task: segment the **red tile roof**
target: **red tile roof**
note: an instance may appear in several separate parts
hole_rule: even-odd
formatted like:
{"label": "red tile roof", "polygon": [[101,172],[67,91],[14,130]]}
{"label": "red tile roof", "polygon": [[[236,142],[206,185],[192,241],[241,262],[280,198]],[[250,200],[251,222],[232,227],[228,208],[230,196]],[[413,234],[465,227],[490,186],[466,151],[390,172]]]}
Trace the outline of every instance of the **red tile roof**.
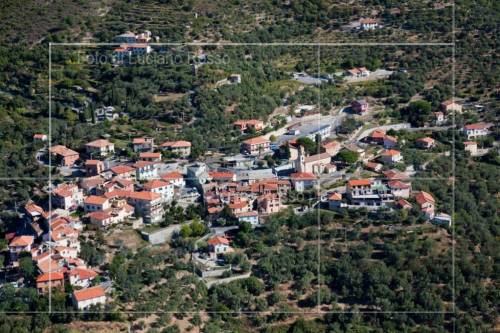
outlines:
{"label": "red tile roof", "polygon": [[129,166],[125,165],[119,165],[111,168],[111,171],[116,174],[120,174],[129,173],[135,171],[135,169]]}
{"label": "red tile roof", "polygon": [[128,197],[139,200],[151,201],[161,198],[161,195],[157,193],[145,191],[139,192],[131,191],[133,192],[128,192]]}
{"label": "red tile roof", "polygon": [[139,158],[141,159],[148,158],[161,158],[161,153],[157,152],[143,152],[139,154]]}
{"label": "red tile roof", "polygon": [[49,149],[51,153],[63,156],[64,157],[78,155],[78,152],[77,152],[66,147],[62,145],[55,145],[57,146],[53,146]]}
{"label": "red tile roof", "polygon": [[160,145],[161,147],[180,148],[191,147],[191,143],[187,141],[180,140],[178,141],[169,141],[165,142]]}
{"label": "red tile roof", "polygon": [[144,138],[145,137],[141,138],[134,138],[133,140],[133,144],[138,144],[151,143],[151,140],[153,139],[148,138]]}
{"label": "red tile roof", "polygon": [[85,204],[98,205],[103,205],[108,199],[104,197],[91,195],[91,196],[86,197],[84,201]]}
{"label": "red tile roof", "polygon": [[214,179],[232,179],[235,175],[235,173],[231,172],[226,172],[213,171],[209,172],[210,177],[211,177]]}
{"label": "red tile roof", "polygon": [[270,141],[269,140],[263,137],[254,137],[256,138],[251,138],[243,141],[243,143],[250,145],[263,144],[264,144]]}
{"label": "red tile roof", "polygon": [[228,204],[228,207],[231,209],[240,209],[248,206],[248,203],[245,201],[236,201],[238,202],[233,202]]}
{"label": "red tile roof", "polygon": [[163,180],[154,179],[156,180],[151,180],[146,183],[143,187],[145,190],[149,190],[158,188],[171,185],[169,184],[171,183]]}
{"label": "red tile roof", "polygon": [[348,185],[349,187],[360,186],[370,186],[372,182],[372,180],[370,179],[353,179],[355,180],[350,180],[348,181]]}
{"label": "red tile roof", "polygon": [[378,139],[383,139],[386,134],[386,132],[382,130],[374,130],[370,135],[371,138]]}
{"label": "red tile roof", "polygon": [[418,204],[421,205],[425,204],[426,203],[430,203],[434,204],[435,202],[435,200],[431,194],[424,191],[420,191],[415,194],[415,198]]}
{"label": "red tile roof", "polygon": [[161,178],[164,180],[176,180],[182,178],[183,178],[183,176],[180,172],[174,171],[162,175]]}
{"label": "red tile roof", "polygon": [[492,126],[492,124],[481,122],[480,123],[476,123],[467,125],[464,127],[466,130],[479,130],[486,129]]}
{"label": "red tile roof", "polygon": [[93,166],[101,164],[103,164],[103,162],[99,160],[86,160],[85,163],[86,166]]}
{"label": "red tile roof", "polygon": [[18,236],[13,238],[9,245],[10,246],[27,246],[33,244],[34,238],[33,236],[24,235],[22,236]]}
{"label": "red tile roof", "polygon": [[381,154],[384,156],[396,156],[401,154],[401,152],[397,150],[389,149],[390,150],[386,150]]}
{"label": "red tile roof", "polygon": [[97,275],[98,274],[94,271],[89,269],[78,268],[74,268],[68,272],[68,275],[73,276],[78,276],[80,280],[91,279],[96,277]]}
{"label": "red tile roof", "polygon": [[417,139],[418,142],[423,142],[427,144],[432,144],[436,141],[432,138],[428,137],[425,137]]}
{"label": "red tile roof", "polygon": [[329,200],[334,201],[338,201],[342,200],[342,195],[339,193],[333,193],[333,194],[329,196]]}
{"label": "red tile roof", "polygon": [[113,144],[107,140],[103,139],[99,139],[90,142],[85,145],[85,146],[94,147],[100,148],[109,146]]}
{"label": "red tile roof", "polygon": [[229,240],[227,238],[218,236],[215,236],[207,241],[208,244],[210,245],[227,244],[227,245],[229,244]]}
{"label": "red tile roof", "polygon": [[94,286],[96,287],[92,287],[80,290],[75,290],[73,293],[74,297],[78,302],[83,301],[100,297],[105,296],[105,294],[104,289],[100,286]]}
{"label": "red tile roof", "polygon": [[406,183],[404,183],[398,180],[393,180],[388,182],[388,186],[393,189],[406,189],[410,188],[410,185]]}
{"label": "red tile roof", "polygon": [[293,180],[314,180],[318,178],[314,175],[314,174],[306,172],[296,172],[298,173],[294,173],[290,174],[290,178]]}
{"label": "red tile roof", "polygon": [[58,280],[63,280],[64,278],[64,277],[63,273],[59,272],[52,272],[50,273],[45,273],[37,277],[36,281],[37,283],[42,282],[48,282],[50,279],[51,281]]}
{"label": "red tile roof", "polygon": [[134,168],[139,169],[156,164],[153,162],[146,161],[140,160],[136,162],[133,165]]}

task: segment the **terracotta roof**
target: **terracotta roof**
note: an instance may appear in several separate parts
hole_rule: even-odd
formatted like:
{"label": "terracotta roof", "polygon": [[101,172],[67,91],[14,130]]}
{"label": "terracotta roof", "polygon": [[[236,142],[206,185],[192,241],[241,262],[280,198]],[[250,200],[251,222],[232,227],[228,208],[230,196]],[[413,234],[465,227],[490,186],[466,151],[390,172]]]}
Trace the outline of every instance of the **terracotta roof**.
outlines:
{"label": "terracotta roof", "polygon": [[46,137],[46,134],[34,134],[33,138],[36,139],[42,139]]}
{"label": "terracotta roof", "polygon": [[103,162],[99,160],[86,160],[85,163],[86,166],[93,166],[101,164],[103,164]]}
{"label": "terracotta roof", "polygon": [[174,171],[162,175],[161,178],[164,180],[175,180],[181,178],[183,178],[183,176],[180,172]]}
{"label": "terracotta roof", "polygon": [[138,144],[151,143],[150,138],[146,138],[142,137],[144,138],[134,138],[132,142],[134,143],[132,144]]}
{"label": "terracotta roof", "polygon": [[388,178],[389,179],[405,179],[409,177],[404,173],[398,170],[390,169],[392,170],[383,171],[384,176]]}
{"label": "terracotta roof", "polygon": [[298,173],[294,173],[290,174],[290,178],[293,180],[314,180],[318,178],[314,175],[314,174],[306,172],[296,172]]}
{"label": "terracotta roof", "polygon": [[18,236],[13,238],[9,245],[10,246],[27,246],[33,244],[34,238],[33,236],[24,235],[22,236]]}
{"label": "terracotta roof", "polygon": [[242,212],[235,215],[238,217],[247,217],[258,216],[258,212],[254,211],[251,211],[247,212]]}
{"label": "terracotta roof", "polygon": [[332,201],[338,201],[342,200],[342,195],[339,193],[332,193],[334,194],[330,195],[328,199]]}
{"label": "terracotta roof", "polygon": [[467,130],[477,130],[486,129],[492,126],[493,125],[489,123],[479,122],[481,123],[477,123],[466,125],[464,128]]}
{"label": "terracotta roof", "polygon": [[64,278],[64,277],[63,273],[59,272],[52,272],[50,273],[45,273],[37,277],[36,281],[37,283],[42,282],[48,282],[50,279],[51,281],[58,280],[63,280]]}
{"label": "terracotta roof", "polygon": [[207,209],[208,213],[210,214],[214,214],[219,212],[223,210],[222,209],[221,207],[211,207]]}
{"label": "terracotta roof", "polygon": [[322,147],[326,149],[328,148],[332,148],[337,147],[341,145],[338,141],[328,141],[330,142],[325,142],[321,144]]}
{"label": "terracotta roof", "polygon": [[377,22],[377,20],[372,18],[362,18],[364,19],[360,19],[360,23],[363,24],[376,24]]}
{"label": "terracotta roof", "polygon": [[370,186],[372,182],[372,180],[370,179],[353,179],[355,180],[350,180],[348,181],[348,185],[349,187],[358,186]]}
{"label": "terracotta roof", "polygon": [[100,286],[94,286],[96,287],[92,287],[80,290],[75,290],[73,293],[74,297],[78,302],[96,298],[100,297],[105,296],[105,294],[104,289]]}
{"label": "terracotta roof", "polygon": [[139,154],[139,158],[141,159],[146,158],[161,158],[161,153],[157,152],[143,152]]}
{"label": "terracotta roof", "polygon": [[171,185],[171,183],[163,180],[154,179],[147,182],[143,187],[145,190],[149,190],[162,187]]}
{"label": "terracotta roof", "polygon": [[381,164],[373,162],[366,162],[365,165],[366,168],[374,170],[378,168],[381,168],[382,166]]}
{"label": "terracotta roof", "polygon": [[207,241],[208,244],[211,245],[225,244],[227,245],[229,244],[229,240],[227,238],[218,236],[215,236]]}
{"label": "terracotta roof", "polygon": [[77,268],[73,268],[75,269],[71,269],[68,273],[68,275],[73,276],[78,276],[80,280],[91,279],[96,277],[97,275],[98,274],[94,271],[89,269]]}
{"label": "terracotta roof", "polygon": [[169,141],[165,142],[160,145],[161,147],[180,148],[187,147],[191,147],[191,143],[187,141],[180,140],[178,141]]}
{"label": "terracotta roof", "polygon": [[385,137],[386,133],[385,131],[381,130],[373,130],[375,131],[371,132],[370,137],[373,138],[378,138],[383,139]]}
{"label": "terracotta roof", "polygon": [[238,202],[233,202],[228,204],[228,207],[231,209],[240,209],[248,206],[248,203],[245,201],[236,201]]}
{"label": "terracotta roof", "polygon": [[35,213],[43,214],[44,212],[43,208],[37,205],[32,202],[30,202],[25,205],[25,209],[28,213],[32,215]]}
{"label": "terracotta roof", "polygon": [[135,169],[129,166],[125,165],[119,165],[111,168],[111,171],[115,174],[122,174],[131,172],[135,171]]}
{"label": "terracotta roof", "polygon": [[389,149],[390,150],[386,150],[381,154],[384,156],[396,156],[401,154],[401,152],[397,150]]}
{"label": "terracotta roof", "polygon": [[102,221],[107,219],[111,216],[110,215],[108,210],[104,211],[95,211],[90,213],[89,216],[91,218],[95,220]]}
{"label": "terracotta roof", "polygon": [[77,186],[73,184],[60,184],[55,190],[54,188],[53,194],[54,194],[61,197],[68,197],[73,195],[73,191],[76,189],[77,191]]}
{"label": "terracotta roof", "polygon": [[62,145],[55,145],[57,146],[53,146],[49,149],[51,153],[63,156],[64,157],[76,155],[79,153],[66,147]]}
{"label": "terracotta roof", "polygon": [[153,162],[145,161],[142,160],[135,162],[133,165],[134,168],[139,169],[152,165],[156,164]]}
{"label": "terracotta roof", "polygon": [[331,155],[325,152],[326,153],[317,154],[308,156],[304,158],[305,163],[309,163],[325,159],[331,159]]}
{"label": "terracotta roof", "polygon": [[260,136],[260,137],[251,138],[243,141],[243,143],[250,145],[263,144],[264,144],[270,141],[269,140],[265,138]]}
{"label": "terracotta roof", "polygon": [[415,198],[418,204],[421,205],[428,202],[435,204],[435,200],[431,194],[424,191],[420,191],[415,194]]}
{"label": "terracotta roof", "polygon": [[477,145],[477,143],[473,141],[468,141],[464,142],[465,147],[466,146],[473,145]]}
{"label": "terracotta roof", "polygon": [[145,191],[138,192],[134,191],[130,191],[132,192],[128,192],[128,197],[139,200],[151,201],[161,198],[161,195],[157,193]]}
{"label": "terracotta roof", "polygon": [[92,141],[86,144],[85,146],[93,147],[97,147],[100,148],[109,146],[113,144],[107,140],[103,139],[97,139],[99,140]]}
{"label": "terracotta roof", "polygon": [[412,207],[411,202],[410,204],[407,200],[403,199],[399,199],[397,202],[397,203],[399,206],[404,208],[407,207],[411,208]]}
{"label": "terracotta roof", "polygon": [[210,172],[209,173],[210,177],[211,177],[214,179],[231,179],[236,175],[232,172],[226,172],[212,171]]}
{"label": "terracotta roof", "polygon": [[85,204],[98,205],[103,205],[108,199],[104,197],[91,195],[91,196],[86,197],[84,201]]}
{"label": "terracotta roof", "polygon": [[255,119],[251,119],[247,120],[238,120],[233,123],[235,125],[256,125],[263,124],[263,121]]}
{"label": "terracotta roof", "polygon": [[388,186],[391,188],[396,189],[406,189],[410,188],[410,185],[406,183],[404,183],[398,180],[392,180],[388,182]]}

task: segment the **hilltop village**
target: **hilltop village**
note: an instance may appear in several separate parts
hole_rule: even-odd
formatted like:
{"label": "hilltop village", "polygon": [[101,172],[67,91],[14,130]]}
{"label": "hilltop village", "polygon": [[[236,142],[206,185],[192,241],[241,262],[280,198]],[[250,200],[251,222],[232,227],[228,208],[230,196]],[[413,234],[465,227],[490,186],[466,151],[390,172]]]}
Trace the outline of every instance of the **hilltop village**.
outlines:
{"label": "hilltop village", "polygon": [[[239,144],[239,153],[213,151],[193,154],[197,147],[181,135],[173,137],[129,135],[128,141],[105,134],[81,145],[68,147],[62,142],[53,142],[47,133],[36,133],[32,139],[37,147],[36,160],[42,166],[49,169],[54,180],[42,190],[47,195],[44,200],[30,199],[19,213],[19,223],[5,235],[8,248],[6,279],[18,288],[28,282],[22,274],[31,263],[35,266],[34,279],[38,294],[50,294],[56,289],[78,310],[89,310],[114,302],[114,286],[107,267],[117,250],[129,241],[115,233],[131,232],[152,246],[182,245],[182,238],[190,237],[196,240],[187,247],[190,256],[181,259],[191,266],[197,278],[208,287],[250,277],[253,263],[245,259],[238,230],[248,232],[262,228],[274,215],[289,211],[298,216],[316,211],[353,212],[412,215],[421,222],[448,229],[453,223],[449,203],[439,201],[434,193],[422,188],[421,179],[442,179],[442,188],[447,188],[446,177],[438,173],[427,173],[428,165],[437,161],[445,165],[445,172],[450,172],[452,151],[458,147],[474,157],[484,156],[489,151],[481,143],[491,132],[493,124],[485,122],[470,123],[455,129],[453,115],[462,113],[464,107],[475,107],[462,101],[446,100],[428,114],[426,121],[392,122],[381,125],[375,121],[381,109],[376,99],[366,96],[353,99],[333,112],[324,115],[316,104],[294,104],[285,106],[286,112],[276,116],[235,120],[227,130]],[[392,70],[354,67],[333,75],[313,76],[303,72],[290,73],[291,80],[307,87],[339,81],[347,85],[388,79],[397,72],[406,73],[406,69]],[[131,57],[145,55],[155,51],[149,44],[155,37],[146,31],[139,34],[128,32],[116,37],[122,44],[112,52],[122,66]],[[93,114],[93,123],[113,122],[129,115],[117,113],[114,106],[103,106]],[[81,244],[97,237],[109,251],[101,264],[87,261],[95,250]],[[245,85],[245,79],[241,74],[233,73],[213,85],[214,92],[224,86]],[[377,29],[377,21],[361,20],[360,29]],[[442,133],[456,129],[460,147]],[[421,100],[408,106],[420,112]]]}
{"label": "hilltop village", "polygon": [[[193,261],[199,269],[199,276],[209,284],[224,282],[225,271],[232,269],[222,258],[233,251],[229,231],[245,224],[252,228],[260,228],[271,215],[292,208],[298,215],[312,209],[385,211],[416,210],[430,223],[450,227],[452,220],[449,212],[442,211],[433,194],[413,188],[412,179],[415,173],[413,166],[405,164],[406,156],[399,150],[402,145],[398,133],[419,128],[409,128],[407,124],[356,131],[350,140],[339,141],[331,122],[326,122],[313,111],[307,116],[294,117],[279,137],[266,130],[268,123],[258,119],[241,119],[233,124],[235,130],[251,137],[240,141],[241,154],[212,156],[203,160],[190,159],[192,146],[189,141],[171,141],[157,142],[151,137],[133,137],[128,144],[133,156],[126,156],[114,147],[113,138],[97,138],[74,150],[56,143],[49,147],[46,133],[35,134],[33,139],[45,147],[47,154],[40,156],[40,163],[49,163],[66,176],[46,190],[50,195],[49,202],[28,202],[24,207],[19,228],[6,234],[9,251],[8,267],[16,269],[21,258],[29,258],[37,265],[36,288],[39,293],[48,293],[53,287],[64,292],[66,284],[71,286],[70,296],[76,310],[107,303],[106,291],[113,287],[108,280],[99,277],[102,273],[80,258],[80,239],[93,233],[127,225],[140,231],[144,238],[154,244],[161,244],[170,240],[185,227],[201,222],[165,223],[172,208],[196,209],[204,218],[200,240],[209,246],[194,249]],[[488,135],[491,124],[476,123],[467,125],[461,130],[467,139],[463,147],[473,155],[481,154],[474,140]],[[427,152],[436,152],[441,143],[423,128],[421,135],[403,145]],[[435,114],[435,127],[447,126],[451,108],[462,108],[459,104],[447,100]],[[367,100],[355,100],[347,108],[360,116],[371,111]],[[271,156],[280,156],[281,166],[271,166],[266,161]],[[313,117],[308,123],[303,120]]]}

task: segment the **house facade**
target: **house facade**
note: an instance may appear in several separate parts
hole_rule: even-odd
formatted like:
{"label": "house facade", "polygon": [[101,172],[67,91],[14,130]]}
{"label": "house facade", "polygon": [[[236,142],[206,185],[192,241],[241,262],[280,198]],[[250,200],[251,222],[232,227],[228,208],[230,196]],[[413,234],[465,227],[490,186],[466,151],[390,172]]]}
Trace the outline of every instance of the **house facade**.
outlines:
{"label": "house facade", "polygon": [[270,142],[269,140],[264,138],[265,137],[257,137],[255,138],[247,139],[242,142],[241,147],[242,152],[251,155],[255,156],[263,154],[270,152]]}
{"label": "house facade", "polygon": [[92,306],[103,305],[105,304],[106,300],[104,289],[100,286],[94,286],[96,287],[85,288],[87,289],[76,290],[73,292],[72,299],[74,307],[78,310],[83,310],[87,309]]}
{"label": "house facade", "polygon": [[88,155],[93,157],[96,156],[103,157],[108,156],[114,154],[115,150],[114,148],[114,144],[104,139],[99,139],[88,143],[85,145],[86,151]]}

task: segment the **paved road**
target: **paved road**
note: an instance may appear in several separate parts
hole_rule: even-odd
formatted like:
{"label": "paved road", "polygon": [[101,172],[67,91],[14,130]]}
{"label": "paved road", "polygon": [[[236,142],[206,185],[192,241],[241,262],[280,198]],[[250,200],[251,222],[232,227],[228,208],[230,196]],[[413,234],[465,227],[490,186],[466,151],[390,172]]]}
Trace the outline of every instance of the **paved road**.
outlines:
{"label": "paved road", "polygon": [[252,272],[248,272],[240,275],[228,277],[228,278],[219,279],[207,281],[205,280],[206,285],[208,289],[213,286],[216,285],[225,283],[229,283],[229,282],[250,277],[251,273]]}
{"label": "paved road", "polygon": [[389,76],[393,74],[393,71],[389,71],[384,69],[378,69],[375,71],[370,73],[368,76],[364,77],[355,77],[357,78],[346,77],[345,80],[346,83],[356,83],[360,82],[377,80],[381,79],[385,79],[389,77]]}
{"label": "paved road", "polygon": [[366,137],[375,130],[382,130],[387,131],[391,129],[396,130],[405,130],[411,132],[428,130],[437,131],[443,131],[447,130],[453,126],[426,127],[413,127],[408,123],[400,123],[398,124],[394,124],[374,127],[367,129],[362,132],[356,137],[356,141],[359,141]]}

